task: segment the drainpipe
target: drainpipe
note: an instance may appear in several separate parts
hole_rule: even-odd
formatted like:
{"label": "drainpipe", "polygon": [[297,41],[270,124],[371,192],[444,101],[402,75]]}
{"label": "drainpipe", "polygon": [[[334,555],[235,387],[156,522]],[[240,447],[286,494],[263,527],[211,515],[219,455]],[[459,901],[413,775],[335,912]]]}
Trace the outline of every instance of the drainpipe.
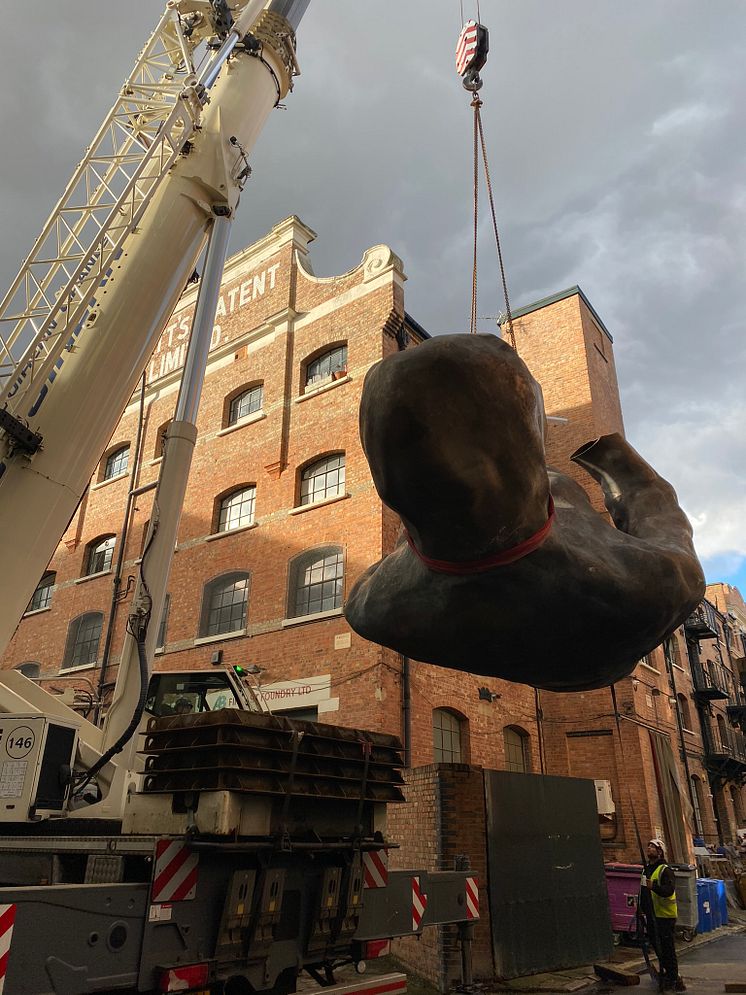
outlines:
{"label": "drainpipe", "polygon": [[[673,661],[671,649],[671,639],[674,637],[670,637],[663,642],[664,657],[669,678],[669,682],[674,701],[674,705],[677,722],[682,760],[684,765],[686,776],[688,793],[693,812],[697,814],[697,807],[695,800],[683,729],[683,723],[673,667]],[[697,827],[695,819],[695,827],[704,832],[703,827]]]}
{"label": "drainpipe", "polygon": [[538,744],[539,750],[540,768],[542,775],[546,774],[545,759],[545,753],[543,735],[543,712],[541,707],[540,692],[538,688],[534,688],[535,696],[535,713],[537,729]]}
{"label": "drainpipe", "polygon": [[399,653],[401,665],[402,727],[402,735],[404,759],[404,765],[407,770],[412,767],[411,746],[411,684],[410,661],[407,656]]}
{"label": "drainpipe", "polygon": [[117,557],[112,584],[112,594],[107,627],[99,674],[94,722],[98,725],[101,716],[103,695],[106,683],[106,675],[109,661],[118,606],[121,600],[122,569],[135,495],[135,487],[141,461],[142,453],[146,375],[142,373],[136,441],[131,451],[133,457],[130,474],[130,486],[128,491],[124,516],[117,545]]}

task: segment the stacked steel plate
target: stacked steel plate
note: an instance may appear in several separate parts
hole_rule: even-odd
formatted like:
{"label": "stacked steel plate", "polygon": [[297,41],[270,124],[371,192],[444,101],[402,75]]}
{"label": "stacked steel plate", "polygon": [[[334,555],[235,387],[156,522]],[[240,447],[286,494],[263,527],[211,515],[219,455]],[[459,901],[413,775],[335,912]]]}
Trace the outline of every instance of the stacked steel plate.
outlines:
{"label": "stacked steel plate", "polygon": [[403,802],[401,744],[395,736],[230,709],[151,719],[142,752],[146,755],[143,791],[153,793],[200,792],[224,790],[278,796],[301,796],[309,798],[368,802]]}

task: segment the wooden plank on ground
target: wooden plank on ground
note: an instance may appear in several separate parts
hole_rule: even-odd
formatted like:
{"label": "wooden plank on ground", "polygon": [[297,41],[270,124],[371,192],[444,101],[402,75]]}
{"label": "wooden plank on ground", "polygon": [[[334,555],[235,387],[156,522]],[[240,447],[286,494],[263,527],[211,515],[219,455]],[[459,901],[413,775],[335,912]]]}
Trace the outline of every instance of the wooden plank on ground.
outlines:
{"label": "wooden plank on ground", "polygon": [[613,983],[622,986],[634,986],[640,984],[640,977],[637,973],[623,972],[605,965],[594,965],[594,973],[603,981]]}
{"label": "wooden plank on ground", "polygon": [[726,981],[724,984],[724,991],[730,993],[746,993],[746,980],[741,981]]}

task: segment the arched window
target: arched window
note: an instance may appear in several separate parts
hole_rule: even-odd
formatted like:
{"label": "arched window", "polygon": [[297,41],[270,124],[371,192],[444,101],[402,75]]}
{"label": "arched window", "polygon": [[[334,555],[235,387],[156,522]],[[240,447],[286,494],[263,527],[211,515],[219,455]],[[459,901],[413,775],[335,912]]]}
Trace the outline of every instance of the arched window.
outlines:
{"label": "arched window", "polygon": [[253,523],[255,511],[256,487],[251,485],[233,491],[218,501],[217,506],[217,532],[227,532],[245,527]]}
{"label": "arched window", "polygon": [[679,708],[683,725],[686,730],[693,730],[691,710],[689,700],[683,693],[679,693],[677,696]]}
{"label": "arched window", "polygon": [[701,780],[695,775],[691,775],[693,811],[696,832],[701,838],[704,834],[704,826],[702,816],[702,808],[703,802]]}
{"label": "arched window", "polygon": [[308,465],[301,471],[300,482],[300,505],[306,505],[333,497],[343,495],[345,491],[345,453],[339,453],[327,456]]}
{"label": "arched window", "polygon": [[328,381],[339,378],[345,375],[347,370],[347,344],[340,344],[324,351],[307,363],[305,370],[305,385],[306,389],[319,386]]}
{"label": "arched window", "polygon": [[258,384],[241,390],[228,399],[228,406],[226,422],[226,427],[235,424],[254,413],[261,411],[263,404],[263,384]]}
{"label": "arched window", "polygon": [[17,665],[14,669],[18,671],[26,677],[30,679],[36,679],[40,677],[41,671],[41,665],[37,662],[29,661]]}
{"label": "arched window", "polygon": [[341,607],[343,599],[344,567],[342,547],[330,546],[309,551],[296,558],[291,565],[288,605],[288,617],[295,617],[311,615]]}
{"label": "arched window", "polygon": [[80,616],[71,622],[69,626],[64,658],[61,669],[96,663],[103,622],[103,614],[99,612],[91,612]]}
{"label": "arched window", "polygon": [[463,736],[466,721],[450,709],[433,709],[432,717],[433,737],[433,763],[458,763],[465,762]]}
{"label": "arched window", "polygon": [[34,593],[27,609],[27,613],[44,609],[50,607],[52,598],[52,594],[56,578],[56,572],[49,571],[44,574]]}
{"label": "arched window", "polygon": [[127,444],[110,452],[105,461],[103,476],[102,480],[108,480],[126,473],[128,467],[130,446]]}
{"label": "arched window", "polygon": [[233,572],[216,578],[207,584],[204,590],[199,636],[205,637],[237,631],[244,629],[246,624],[250,575],[244,572]]}
{"label": "arched window", "polygon": [[505,762],[505,768],[509,771],[524,773],[530,773],[531,769],[529,746],[529,734],[518,726],[506,726],[503,731]]}
{"label": "arched window", "polygon": [[116,539],[114,535],[99,537],[88,545],[86,559],[84,576],[92,575],[110,570],[111,566]]}

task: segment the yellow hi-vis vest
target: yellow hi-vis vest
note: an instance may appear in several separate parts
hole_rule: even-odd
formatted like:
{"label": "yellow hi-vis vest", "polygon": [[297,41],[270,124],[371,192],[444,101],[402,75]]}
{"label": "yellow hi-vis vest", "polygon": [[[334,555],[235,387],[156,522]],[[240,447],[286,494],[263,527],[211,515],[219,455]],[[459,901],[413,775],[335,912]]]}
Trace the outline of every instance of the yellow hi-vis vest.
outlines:
{"label": "yellow hi-vis vest", "polygon": [[[651,894],[653,906],[654,914],[657,918],[677,918],[677,903],[675,891],[672,896],[667,898],[659,895],[651,888]],[[659,881],[662,871],[667,865],[661,864],[654,871],[650,879],[651,883],[655,883]]]}

